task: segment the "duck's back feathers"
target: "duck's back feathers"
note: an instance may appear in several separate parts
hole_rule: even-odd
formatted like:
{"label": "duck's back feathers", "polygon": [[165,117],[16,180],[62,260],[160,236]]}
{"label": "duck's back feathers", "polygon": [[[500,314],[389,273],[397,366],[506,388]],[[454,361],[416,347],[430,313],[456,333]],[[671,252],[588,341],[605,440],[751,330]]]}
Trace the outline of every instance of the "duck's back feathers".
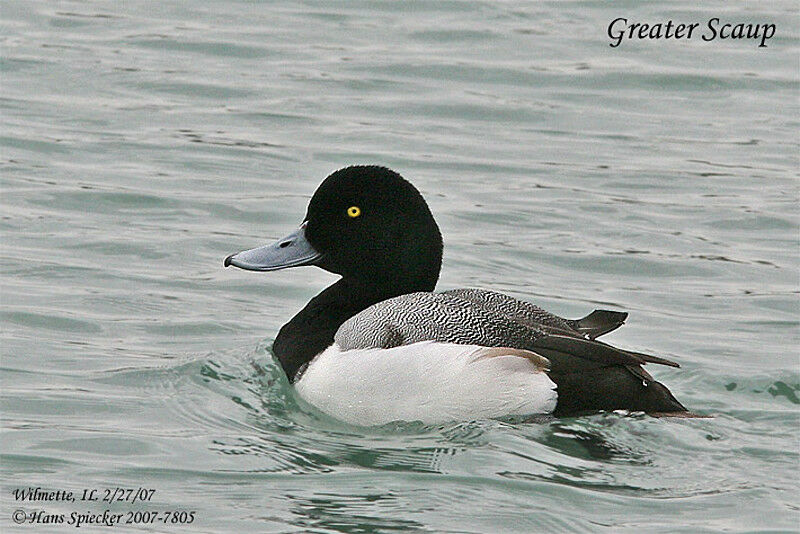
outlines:
{"label": "duck's back feathers", "polygon": [[501,293],[482,289],[468,288],[461,288],[444,291],[440,294],[472,303],[474,307],[479,308],[489,313],[503,315],[506,319],[515,321],[519,323],[538,330],[571,331],[573,327],[568,320],[553,314],[531,303],[517,299]]}
{"label": "duck's back feathers", "polygon": [[388,299],[373,305],[343,323],[335,335],[335,342],[344,350],[375,348],[389,348],[424,341],[433,341],[494,347],[506,346],[524,349],[534,340],[546,335],[547,326],[528,320],[518,320],[514,315],[508,315],[498,308],[493,309],[486,305],[480,305],[453,292],[436,293],[428,292],[416,292]]}
{"label": "duck's back feathers", "polygon": [[424,341],[434,341],[495,347],[512,347],[534,351],[539,348],[555,350],[602,365],[641,365],[647,363],[657,363],[677,367],[678,364],[662,358],[623,350],[593,339],[589,332],[610,331],[612,323],[620,323],[626,313],[597,311],[583,319],[571,321],[552,314],[532,304],[495,292],[476,289],[458,289],[439,293],[419,292],[388,299],[371,306],[342,324],[335,336],[336,343],[344,350],[375,348],[388,348]]}
{"label": "duck's back feathers", "polygon": [[575,320],[566,319],[553,314],[531,303],[519,300],[504,294],[486,290],[469,288],[444,291],[443,294],[468,300],[480,308],[495,313],[501,313],[509,319],[537,328],[552,331],[562,331],[569,334],[577,333],[585,337],[594,339],[617,328],[623,324],[628,315],[624,312],[597,310],[583,318]]}

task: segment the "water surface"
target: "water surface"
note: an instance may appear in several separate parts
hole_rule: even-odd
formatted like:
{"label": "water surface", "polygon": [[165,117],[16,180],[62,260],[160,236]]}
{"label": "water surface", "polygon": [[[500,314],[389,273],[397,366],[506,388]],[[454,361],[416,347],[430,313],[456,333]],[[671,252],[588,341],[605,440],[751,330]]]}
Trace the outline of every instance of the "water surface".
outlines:
{"label": "water surface", "polygon": [[[142,525],[125,529],[153,532],[780,532],[796,530],[800,519],[797,480],[800,434],[798,146],[798,10],[794,1],[742,6],[727,3],[551,2],[530,3],[432,2],[97,2],[4,2],[0,9],[2,235],[2,485],[0,527],[5,532],[63,532],[67,527],[13,525],[12,511],[195,510],[194,525]],[[282,236],[299,223],[315,186],[331,171],[356,162],[389,165],[411,180],[426,196],[446,238],[440,289],[468,286],[499,290],[572,318],[600,308],[630,311],[628,325],[607,337],[614,344],[680,361],[682,369],[650,369],[683,403],[713,419],[661,420],[639,415],[604,414],[539,424],[475,421],[428,427],[410,423],[363,430],[332,421],[297,399],[268,351],[279,327],[336,277],[312,268],[265,274],[222,269],[225,255]],[[613,50],[604,31],[618,15],[642,21],[705,21],[712,17],[778,24],[766,50],[748,42],[627,42]],[[85,488],[155,488],[152,503],[15,504],[11,490],[31,486],[80,492]]]}

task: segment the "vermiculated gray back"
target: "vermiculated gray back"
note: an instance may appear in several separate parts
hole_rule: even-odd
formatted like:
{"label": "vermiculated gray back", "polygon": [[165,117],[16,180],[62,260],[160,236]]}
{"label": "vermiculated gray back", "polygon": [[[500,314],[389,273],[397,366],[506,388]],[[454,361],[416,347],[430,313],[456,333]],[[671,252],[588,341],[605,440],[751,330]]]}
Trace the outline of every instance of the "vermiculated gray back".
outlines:
{"label": "vermiculated gray back", "polygon": [[457,289],[438,293],[422,292],[407,294],[380,302],[366,309],[342,324],[335,336],[335,342],[344,350],[371,348],[389,348],[428,340],[464,344],[521,348],[530,348],[535,340],[553,331],[565,330],[574,332],[567,320],[549,313],[536,306],[499,293],[476,289]]}

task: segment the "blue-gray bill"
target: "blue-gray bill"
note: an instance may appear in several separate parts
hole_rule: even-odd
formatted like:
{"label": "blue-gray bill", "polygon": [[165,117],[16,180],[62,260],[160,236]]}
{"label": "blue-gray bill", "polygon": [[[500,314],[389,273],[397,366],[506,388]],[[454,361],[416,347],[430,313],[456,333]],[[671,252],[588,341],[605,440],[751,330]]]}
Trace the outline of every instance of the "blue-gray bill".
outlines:
{"label": "blue-gray bill", "polygon": [[312,265],[321,257],[321,253],[314,249],[305,236],[305,222],[295,231],[271,244],[233,254],[225,258],[224,263],[225,268],[231,265],[247,270],[258,271],[271,271],[306,265]]}

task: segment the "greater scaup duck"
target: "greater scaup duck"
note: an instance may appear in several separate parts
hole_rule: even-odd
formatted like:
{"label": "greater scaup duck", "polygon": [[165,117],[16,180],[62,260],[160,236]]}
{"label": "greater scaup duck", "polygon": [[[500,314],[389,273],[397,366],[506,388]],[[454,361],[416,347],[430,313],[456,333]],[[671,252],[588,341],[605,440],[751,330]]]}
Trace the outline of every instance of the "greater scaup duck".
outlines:
{"label": "greater scaup duck", "polygon": [[394,171],[381,166],[352,166],[334,172],[323,181],[310,201],[305,218],[297,230],[273,244],[229,255],[223,264],[249,270],[269,271],[311,264],[343,277],[319,294],[281,328],[273,346],[274,354],[301,397],[331,416],[353,424],[374,425],[399,420],[417,420],[428,423],[519,415],[548,414],[563,416],[618,409],[656,413],[688,414],[687,409],[641,367],[647,362],[679,367],[676,363],[661,358],[616,348],[595,339],[621,326],[628,314],[598,309],[580,320],[563,319],[527,302],[487,290],[465,288],[433,293],[441,267],[443,239],[426,202],[416,188]]}

